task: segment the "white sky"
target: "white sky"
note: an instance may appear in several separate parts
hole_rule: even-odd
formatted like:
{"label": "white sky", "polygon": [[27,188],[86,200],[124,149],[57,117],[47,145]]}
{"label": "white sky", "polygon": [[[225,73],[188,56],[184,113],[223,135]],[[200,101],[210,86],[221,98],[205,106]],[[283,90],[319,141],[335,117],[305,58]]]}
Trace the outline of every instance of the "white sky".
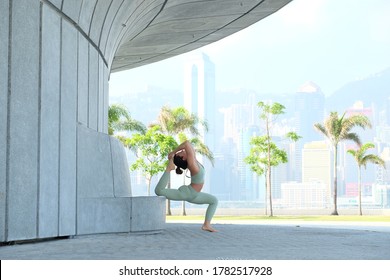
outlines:
{"label": "white sky", "polygon": [[279,11],[244,30],[201,49],[153,64],[134,69],[112,74],[110,80],[110,96],[116,96],[141,91],[148,85],[183,91],[183,72],[186,61],[192,57],[193,53],[201,51],[207,54],[216,66],[216,90],[235,88],[253,89],[260,93],[285,93],[294,92],[309,79],[319,85],[325,95],[329,95],[348,82],[374,74],[390,67],[390,0],[294,0]]}

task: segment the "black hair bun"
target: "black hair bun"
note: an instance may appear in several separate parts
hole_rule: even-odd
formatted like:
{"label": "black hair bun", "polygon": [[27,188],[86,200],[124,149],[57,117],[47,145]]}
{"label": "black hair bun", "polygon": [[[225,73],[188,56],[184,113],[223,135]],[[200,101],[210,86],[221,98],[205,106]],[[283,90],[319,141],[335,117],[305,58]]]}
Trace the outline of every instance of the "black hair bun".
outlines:
{"label": "black hair bun", "polygon": [[179,175],[183,173],[183,172],[180,167],[177,167],[176,170],[176,174],[180,174]]}

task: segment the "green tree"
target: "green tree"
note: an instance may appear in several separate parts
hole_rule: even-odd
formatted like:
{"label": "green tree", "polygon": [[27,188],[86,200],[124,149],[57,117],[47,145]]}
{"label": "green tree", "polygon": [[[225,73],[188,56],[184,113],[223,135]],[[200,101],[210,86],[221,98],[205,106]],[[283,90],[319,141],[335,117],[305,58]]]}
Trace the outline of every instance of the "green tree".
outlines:
{"label": "green tree", "polygon": [[333,147],[334,160],[333,171],[334,171],[333,178],[333,210],[331,215],[338,215],[337,206],[337,164],[338,148],[338,144],[343,141],[350,140],[354,142],[359,145],[361,145],[361,141],[358,134],[350,131],[355,127],[371,128],[371,124],[369,119],[363,115],[355,115],[347,117],[345,113],[340,117],[337,112],[331,112],[329,116],[325,121],[324,124],[318,123],[314,124],[314,127],[327,138],[328,138],[331,143]]}
{"label": "green tree", "polygon": [[[206,133],[208,130],[208,125],[206,121],[200,118],[183,107],[171,108],[167,106],[163,106],[161,110],[158,117],[158,123],[151,126],[158,126],[162,132],[175,138],[181,143],[190,138],[190,142],[193,144],[195,151],[202,155],[203,155],[212,160],[213,158],[211,152],[206,145],[202,144],[199,138],[200,134],[199,127],[203,127]],[[167,204],[167,215],[171,215],[170,202],[168,199]],[[183,206],[183,213],[185,213],[185,206]],[[170,188],[170,179],[167,187]],[[192,137],[187,137],[188,134]]]}
{"label": "green tree", "polygon": [[148,183],[147,190],[149,196],[152,177],[165,170],[168,162],[168,154],[178,145],[174,138],[171,136],[163,134],[158,131],[158,127],[152,127],[147,130],[145,134],[137,133],[133,134],[131,138],[127,138],[124,144],[135,153],[137,159],[130,167],[131,170],[141,170]]}
{"label": "green tree", "polygon": [[[144,124],[132,118],[128,110],[124,105],[120,104],[113,104],[109,106],[108,115],[108,131],[109,135],[113,135],[115,131],[137,131],[142,133],[146,133],[146,128]],[[125,140],[122,138],[119,139],[123,142]]]}
{"label": "green tree", "polygon": [[203,127],[206,132],[208,131],[208,125],[206,121],[200,118],[196,114],[190,113],[186,108],[182,107],[171,108],[167,106],[163,106],[158,117],[158,124],[163,132],[173,136],[177,136],[181,133],[189,133],[189,134],[197,137],[200,136],[199,126]]}
{"label": "green tree", "polygon": [[362,215],[362,200],[361,195],[362,197],[361,190],[361,169],[362,165],[365,169],[367,165],[367,164],[371,162],[371,163],[379,165],[385,167],[385,162],[383,159],[376,155],[372,154],[366,154],[367,150],[370,149],[375,148],[375,145],[372,143],[365,143],[357,149],[355,150],[350,148],[347,152],[352,155],[355,159],[358,167],[358,191],[359,211],[359,215]]}
{"label": "green tree", "polygon": [[[265,136],[253,136],[250,142],[251,147],[249,156],[244,159],[246,163],[250,165],[252,171],[256,173],[259,176],[265,173],[266,177],[266,200],[268,200],[268,206],[270,210],[270,216],[273,216],[272,198],[271,179],[271,168],[277,166],[282,163],[286,163],[288,160],[286,151],[281,149],[272,141],[271,132],[272,127],[278,116],[285,113],[284,112],[285,107],[281,104],[276,102],[269,104],[261,101],[257,104],[260,109],[260,119],[264,121],[265,127]],[[294,132],[289,132],[286,134],[286,138],[296,142],[300,137]]]}

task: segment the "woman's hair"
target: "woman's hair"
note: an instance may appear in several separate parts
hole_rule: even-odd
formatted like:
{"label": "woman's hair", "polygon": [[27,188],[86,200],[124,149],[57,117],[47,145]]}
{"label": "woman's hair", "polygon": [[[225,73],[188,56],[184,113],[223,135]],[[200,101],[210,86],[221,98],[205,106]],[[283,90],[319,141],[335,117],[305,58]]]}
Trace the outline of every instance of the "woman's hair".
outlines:
{"label": "woman's hair", "polygon": [[174,164],[177,166],[176,171],[177,174],[181,174],[184,172],[180,169],[186,170],[188,166],[188,162],[181,157],[177,155],[175,155],[173,159]]}

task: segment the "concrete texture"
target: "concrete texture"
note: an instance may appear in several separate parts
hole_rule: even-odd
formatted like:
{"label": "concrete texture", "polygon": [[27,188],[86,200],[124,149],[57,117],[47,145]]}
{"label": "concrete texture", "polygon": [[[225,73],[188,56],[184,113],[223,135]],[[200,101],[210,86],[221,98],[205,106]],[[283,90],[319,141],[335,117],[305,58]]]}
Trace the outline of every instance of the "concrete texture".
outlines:
{"label": "concrete texture", "polygon": [[77,166],[78,168],[77,176],[78,188],[77,192],[79,198],[102,197],[114,197],[113,175],[111,159],[111,151],[109,135],[97,132],[92,129],[87,128],[83,126],[78,126],[78,144],[77,142],[78,150]]}
{"label": "concrete texture", "polygon": [[41,110],[40,117],[41,121],[40,140],[40,163],[39,177],[41,178],[39,188],[39,203],[38,207],[39,211],[39,237],[42,238],[54,236],[58,235],[58,209],[59,205],[58,200],[53,198],[58,197],[59,187],[59,178],[60,138],[59,133],[53,133],[53,131],[58,132],[60,128],[59,116],[60,112],[60,55],[58,51],[61,43],[60,32],[60,17],[49,8],[43,6],[42,15],[43,23],[41,61],[42,72],[41,87]]}
{"label": "concrete texture", "polygon": [[348,228],[348,223],[337,227],[329,228],[325,222],[315,226],[309,223],[285,224],[237,224],[230,222],[215,225],[219,232],[211,233],[200,230],[201,223],[167,223],[165,229],[157,232],[129,233],[79,236],[72,239],[0,247],[0,256],[2,260],[24,259],[31,260],[38,259],[49,260],[53,259],[68,260],[390,260],[390,244],[389,225],[376,227],[374,223]]}
{"label": "concrete texture", "polygon": [[[7,169],[6,163],[7,161],[7,145],[6,147],[8,133],[7,129],[8,115],[8,63],[0,63],[0,139],[0,240],[5,240],[6,207]],[[8,55],[9,29],[9,3],[6,1],[0,1],[0,61],[7,62],[9,57]]]}
{"label": "concrete texture", "polygon": [[[192,50],[215,41],[244,28],[276,11],[291,0],[247,0],[243,1],[223,0],[207,1],[189,0],[159,0],[135,1],[129,0],[0,0],[0,58],[2,62],[0,66],[0,242],[74,235],[78,232],[79,218],[88,216],[91,207],[97,211],[117,211],[114,201],[130,194],[129,181],[125,175],[127,167],[122,157],[114,152],[124,148],[117,143],[113,144],[107,135],[108,87],[110,73],[144,65]],[[118,221],[127,221],[132,201],[128,196],[120,207]],[[84,232],[107,232],[96,218]],[[145,201],[138,206],[146,211],[150,205]],[[155,224],[158,228],[160,223],[155,219]]]}
{"label": "concrete texture", "polygon": [[[11,53],[9,53],[10,58],[8,86],[11,92],[9,103],[8,144],[3,145],[8,148],[7,169],[8,167],[7,195],[6,226],[5,226],[7,238],[15,240],[29,238],[35,238],[37,234],[38,186],[39,150],[39,142],[38,133],[40,125],[39,120],[39,72],[40,68],[39,53],[40,40],[39,29],[40,7],[39,1],[27,1],[17,0],[12,2],[10,20],[11,38],[10,45]],[[26,52],[26,45],[30,46]]]}
{"label": "concrete texture", "polygon": [[151,196],[153,197],[133,197],[131,205],[132,209],[131,220],[131,232],[144,232],[158,230],[162,230],[165,226],[166,200],[164,197]]}
{"label": "concrete texture", "polygon": [[132,195],[130,185],[131,185],[130,180],[129,172],[129,168],[126,154],[121,142],[117,138],[110,137],[111,159],[112,161],[113,179],[114,197],[131,197]]}

